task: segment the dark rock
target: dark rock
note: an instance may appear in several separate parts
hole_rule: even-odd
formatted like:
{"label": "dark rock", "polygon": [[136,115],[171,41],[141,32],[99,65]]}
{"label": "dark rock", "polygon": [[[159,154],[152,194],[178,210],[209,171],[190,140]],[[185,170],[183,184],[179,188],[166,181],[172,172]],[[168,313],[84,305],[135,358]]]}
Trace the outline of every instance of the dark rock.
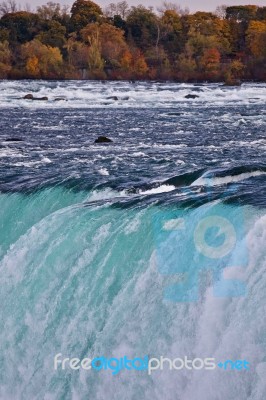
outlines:
{"label": "dark rock", "polygon": [[35,97],[31,94],[28,94],[24,96],[23,99],[26,99],[36,101],[48,101],[48,97],[39,97],[41,98]]}
{"label": "dark rock", "polygon": [[34,96],[32,94],[28,94],[24,96],[23,99],[27,99],[32,100],[34,99]]}
{"label": "dark rock", "polygon": [[53,100],[55,101],[66,101],[68,100],[62,97],[58,97]]}
{"label": "dark rock", "polygon": [[48,101],[48,97],[44,96],[46,97],[35,98],[34,96],[33,100],[36,101]]}
{"label": "dark rock", "polygon": [[113,142],[112,140],[107,137],[103,136],[99,136],[95,141],[94,143],[108,143]]}
{"label": "dark rock", "polygon": [[119,100],[117,96],[110,96],[106,98],[108,99],[106,100],[113,100],[118,101]]}
{"label": "dark rock", "polygon": [[190,99],[194,99],[200,97],[197,95],[193,94],[189,94],[185,96],[185,98]]}
{"label": "dark rock", "polygon": [[8,138],[4,141],[9,142],[21,142],[24,140],[21,138],[13,137],[15,138]]}

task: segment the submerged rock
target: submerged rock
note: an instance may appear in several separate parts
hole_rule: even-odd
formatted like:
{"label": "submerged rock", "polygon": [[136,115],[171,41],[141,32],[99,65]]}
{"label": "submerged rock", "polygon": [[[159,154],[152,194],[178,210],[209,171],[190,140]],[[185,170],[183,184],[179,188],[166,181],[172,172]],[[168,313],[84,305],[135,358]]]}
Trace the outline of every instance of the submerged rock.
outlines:
{"label": "submerged rock", "polygon": [[32,99],[35,101],[48,101],[48,97],[44,96],[46,97],[34,98]]}
{"label": "submerged rock", "polygon": [[111,139],[105,136],[99,136],[95,141],[94,143],[108,143],[113,142]]}
{"label": "submerged rock", "polygon": [[200,97],[197,95],[193,94],[189,94],[185,96],[185,98],[190,99],[194,99]]}
{"label": "submerged rock", "polygon": [[110,96],[106,98],[108,99],[106,100],[113,100],[118,101],[119,100],[117,96]]}
{"label": "submerged rock", "polygon": [[63,97],[56,97],[54,100],[55,102],[60,101],[67,101],[67,99]]}
{"label": "submerged rock", "polygon": [[24,140],[22,138],[12,137],[13,138],[8,138],[4,141],[7,142],[21,142]]}
{"label": "submerged rock", "polygon": [[39,97],[41,98],[35,97],[31,94],[28,94],[24,96],[23,99],[31,100],[36,101],[48,101],[48,97],[44,96],[46,97]]}

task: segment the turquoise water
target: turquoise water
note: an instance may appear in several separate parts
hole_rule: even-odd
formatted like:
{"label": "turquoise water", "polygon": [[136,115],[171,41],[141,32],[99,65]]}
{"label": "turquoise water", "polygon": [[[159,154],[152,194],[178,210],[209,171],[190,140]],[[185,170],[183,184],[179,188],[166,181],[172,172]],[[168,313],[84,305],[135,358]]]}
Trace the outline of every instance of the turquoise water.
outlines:
{"label": "turquoise water", "polygon": [[[0,141],[0,299],[1,306],[0,354],[0,400],[17,400],[49,399],[64,400],[140,399],[171,400],[217,400],[226,399],[264,400],[266,393],[265,378],[266,366],[265,353],[266,255],[265,250],[266,228],[265,201],[265,110],[259,100],[256,104],[239,94],[239,103],[221,106],[218,87],[202,86],[204,98],[192,107],[185,103],[176,108],[164,109],[151,105],[130,110],[111,108],[90,110],[84,107],[73,110],[67,107],[59,109],[37,108],[23,104],[9,109],[8,116],[4,105],[0,110],[1,118],[5,122]],[[252,364],[248,371],[158,370],[151,375],[144,371],[123,371],[114,377],[110,371],[54,370],[54,356],[60,352],[65,357],[161,357],[213,357],[217,360],[246,359]],[[198,222],[212,215],[223,217],[232,224],[237,235],[236,242],[226,257],[216,258],[214,262],[202,257],[196,245],[195,232]],[[109,132],[115,143],[109,146],[93,145],[96,135]],[[210,246],[220,247],[224,233],[216,230],[206,240]],[[239,282],[231,287],[222,286],[219,297],[215,291],[220,281]],[[206,104],[206,91],[211,92],[217,103]],[[39,90],[56,90],[53,85],[40,83]],[[173,228],[173,220],[185,224],[183,230]],[[20,137],[22,141],[5,141],[12,136]],[[100,95],[106,94],[106,85],[102,84]],[[259,88],[260,97],[266,95]]]}

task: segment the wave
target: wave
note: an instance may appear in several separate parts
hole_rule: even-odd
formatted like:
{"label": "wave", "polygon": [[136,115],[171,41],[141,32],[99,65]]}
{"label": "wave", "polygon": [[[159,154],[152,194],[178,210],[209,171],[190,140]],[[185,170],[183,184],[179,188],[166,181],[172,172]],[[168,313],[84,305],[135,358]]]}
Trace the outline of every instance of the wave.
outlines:
{"label": "wave", "polygon": [[257,169],[251,168],[244,167],[246,168],[238,168],[227,171],[222,171],[220,174],[216,173],[208,173],[200,177],[192,183],[192,186],[209,186],[224,185],[232,183],[235,183],[247,180],[251,178],[260,177],[258,176],[266,175],[266,168]]}
{"label": "wave", "polygon": [[[0,103],[1,107],[15,107],[30,108],[34,109],[39,108],[106,108],[144,108],[175,107],[179,104],[185,104],[189,109],[192,102],[194,107],[203,103],[208,103],[214,106],[225,106],[229,104],[265,104],[265,84],[243,84],[241,87],[235,88],[226,87],[221,84],[204,84],[200,85],[172,83],[168,86],[163,83],[145,82],[138,82],[134,83],[126,82],[108,82],[108,86],[104,83],[97,81],[74,81],[62,82],[36,81],[2,81],[0,84]],[[37,102],[22,99],[27,93],[32,93],[37,97],[47,96],[50,100],[42,102]],[[197,92],[196,98],[186,98],[186,96],[196,93]],[[62,101],[56,101],[54,100],[62,97]]]}

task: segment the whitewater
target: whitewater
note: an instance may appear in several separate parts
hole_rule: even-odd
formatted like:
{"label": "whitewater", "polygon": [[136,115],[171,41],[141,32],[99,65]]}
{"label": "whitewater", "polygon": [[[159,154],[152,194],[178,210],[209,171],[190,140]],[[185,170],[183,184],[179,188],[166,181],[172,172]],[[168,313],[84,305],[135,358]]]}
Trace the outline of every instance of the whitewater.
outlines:
{"label": "whitewater", "polygon": [[[266,84],[246,83],[239,87],[227,87],[220,84],[182,84],[167,82],[0,81],[0,285],[1,322],[0,339],[0,400],[102,400],[106,398],[126,400],[220,400],[225,399],[262,400],[266,399],[266,319],[266,211]],[[144,371],[122,371],[114,376],[110,371],[54,370],[54,356],[60,352],[66,357],[170,357],[212,357],[218,360],[249,360],[250,370],[156,370],[150,376]],[[200,235],[199,224],[214,219],[226,222],[235,231],[235,242],[229,252],[218,257],[207,251],[218,249],[227,231],[210,230],[204,250],[198,240]],[[22,99],[28,92],[37,97],[48,96],[48,102]],[[107,144],[94,144],[95,139],[101,135],[109,137],[114,142]]]}

